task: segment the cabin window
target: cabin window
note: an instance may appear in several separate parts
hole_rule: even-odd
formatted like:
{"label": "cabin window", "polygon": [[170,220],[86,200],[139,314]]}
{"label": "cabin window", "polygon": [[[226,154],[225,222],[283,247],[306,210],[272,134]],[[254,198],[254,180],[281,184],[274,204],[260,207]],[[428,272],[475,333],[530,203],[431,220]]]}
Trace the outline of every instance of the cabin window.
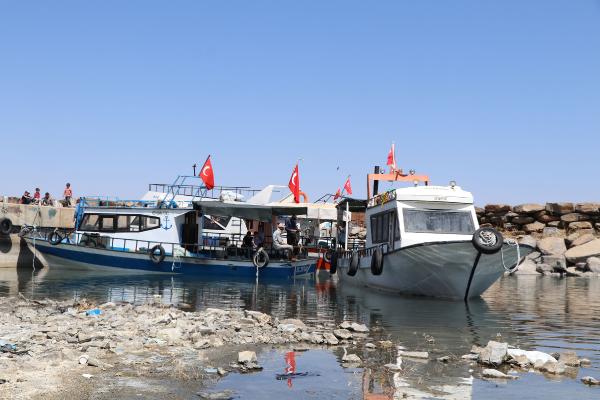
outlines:
{"label": "cabin window", "polygon": [[212,230],[225,230],[230,221],[231,217],[223,216],[208,216],[204,215],[203,218],[203,229]]}
{"label": "cabin window", "polygon": [[137,232],[160,228],[160,220],[158,217],[135,215],[116,215],[94,214],[85,214],[81,224],[80,231],[105,232]]}
{"label": "cabin window", "polygon": [[472,215],[470,211],[425,210],[409,209],[404,209],[403,212],[405,228],[406,232],[423,233],[454,234],[473,234],[475,229]]}
{"label": "cabin window", "polygon": [[400,239],[400,233],[396,209],[372,215],[370,218],[372,243],[385,243],[390,241],[390,235],[393,231],[393,237],[395,241]]}

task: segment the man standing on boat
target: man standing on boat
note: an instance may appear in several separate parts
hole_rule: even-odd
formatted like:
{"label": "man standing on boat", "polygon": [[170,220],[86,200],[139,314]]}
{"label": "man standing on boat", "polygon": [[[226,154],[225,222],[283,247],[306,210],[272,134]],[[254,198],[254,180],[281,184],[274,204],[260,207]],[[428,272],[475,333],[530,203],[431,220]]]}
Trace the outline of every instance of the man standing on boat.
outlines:
{"label": "man standing on boat", "polygon": [[289,219],[287,219],[285,224],[285,228],[287,235],[287,244],[292,246],[294,249],[298,243],[298,226],[297,219],[296,215],[292,215]]}

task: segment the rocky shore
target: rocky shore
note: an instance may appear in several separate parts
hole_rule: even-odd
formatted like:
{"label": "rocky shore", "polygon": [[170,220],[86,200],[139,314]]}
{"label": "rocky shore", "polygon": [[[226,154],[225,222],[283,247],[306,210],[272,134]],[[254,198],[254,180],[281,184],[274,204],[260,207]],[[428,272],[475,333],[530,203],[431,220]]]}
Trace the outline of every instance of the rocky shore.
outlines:
{"label": "rocky shore", "polygon": [[501,231],[505,236],[516,238],[520,244],[525,244],[533,247],[537,250],[529,255],[514,274],[552,274],[570,276],[595,276],[600,274],[600,203],[546,203],[545,205],[537,204],[524,204],[513,206],[501,204],[491,204],[476,210],[481,225],[494,227]]}

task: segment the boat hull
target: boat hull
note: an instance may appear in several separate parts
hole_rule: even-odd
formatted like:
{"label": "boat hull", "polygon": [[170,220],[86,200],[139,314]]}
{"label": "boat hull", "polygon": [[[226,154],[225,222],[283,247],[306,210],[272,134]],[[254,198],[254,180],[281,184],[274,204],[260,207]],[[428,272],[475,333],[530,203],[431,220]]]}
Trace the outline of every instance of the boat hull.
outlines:
{"label": "boat hull", "polygon": [[[517,263],[517,247],[505,244],[499,252],[492,254],[480,254],[469,240],[457,242],[427,243],[403,248],[384,254],[383,271],[380,275],[373,275],[371,271],[371,256],[362,257],[359,262],[359,267],[355,276],[348,276],[349,258],[340,258],[338,264],[339,280],[345,284],[353,284],[396,293],[443,298],[455,300],[471,298],[479,296],[504,274],[503,258],[506,268],[513,268]],[[527,246],[520,246],[520,258],[530,253],[533,249]]]}
{"label": "boat hull", "polygon": [[[214,259],[195,257],[175,257],[167,255],[162,262],[156,264],[150,260],[148,254],[101,249],[65,244],[52,245],[45,241],[37,240],[35,246],[36,253],[42,254],[40,258],[50,267],[68,265],[95,268],[101,267],[108,268],[117,268],[159,273],[184,274],[226,277],[242,277],[255,279],[257,275],[257,268],[249,261],[245,261],[222,259]],[[258,277],[265,279],[290,279],[309,276],[315,272],[316,260],[307,259],[291,262],[287,261],[271,260],[268,265],[258,270]],[[28,244],[33,245],[28,238]]]}

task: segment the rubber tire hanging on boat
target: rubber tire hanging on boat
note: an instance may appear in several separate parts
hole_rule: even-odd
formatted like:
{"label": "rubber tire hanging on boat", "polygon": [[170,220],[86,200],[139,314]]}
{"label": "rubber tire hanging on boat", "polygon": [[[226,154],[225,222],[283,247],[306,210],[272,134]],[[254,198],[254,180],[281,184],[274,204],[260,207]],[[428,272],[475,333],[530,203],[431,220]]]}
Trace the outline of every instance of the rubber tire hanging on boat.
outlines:
{"label": "rubber tire hanging on boat", "polygon": [[350,276],[355,276],[358,270],[358,269],[360,262],[360,258],[358,252],[354,251],[352,255],[349,266],[347,274]]}
{"label": "rubber tire hanging on boat", "polygon": [[487,254],[493,254],[497,252],[502,248],[504,241],[503,237],[501,233],[495,229],[490,227],[483,227],[475,231],[472,238],[472,242],[475,248],[482,253]]}
{"label": "rubber tire hanging on boat", "polygon": [[4,235],[9,235],[12,230],[13,225],[11,220],[7,218],[5,218],[0,221],[0,233]]}
{"label": "rubber tire hanging on boat", "polygon": [[[330,263],[330,267],[329,271],[331,275],[335,274],[337,271],[338,258],[338,254],[337,251],[332,251],[329,263]],[[327,261],[325,257],[325,261]],[[327,250],[330,251],[332,250]]]}
{"label": "rubber tire hanging on boat", "polygon": [[52,231],[48,236],[48,242],[52,245],[57,245],[62,242],[63,238],[57,231]]}
{"label": "rubber tire hanging on boat", "polygon": [[[151,261],[155,264],[160,264],[165,258],[165,252],[164,248],[160,245],[156,245],[151,249],[149,254]],[[159,253],[157,255],[156,253],[157,249]]]}
{"label": "rubber tire hanging on boat", "polygon": [[383,253],[381,249],[381,247],[377,247],[373,253],[371,260],[371,270],[372,274],[377,276],[382,274],[383,270]]}
{"label": "rubber tire hanging on boat", "polygon": [[25,226],[22,226],[18,234],[19,239],[20,238],[23,238],[29,234],[31,230],[29,227]]}
{"label": "rubber tire hanging on boat", "polygon": [[[260,269],[266,267],[269,263],[270,259],[268,253],[261,246],[254,254],[252,258],[252,261],[255,267]],[[260,257],[262,256],[262,262],[260,258]]]}

